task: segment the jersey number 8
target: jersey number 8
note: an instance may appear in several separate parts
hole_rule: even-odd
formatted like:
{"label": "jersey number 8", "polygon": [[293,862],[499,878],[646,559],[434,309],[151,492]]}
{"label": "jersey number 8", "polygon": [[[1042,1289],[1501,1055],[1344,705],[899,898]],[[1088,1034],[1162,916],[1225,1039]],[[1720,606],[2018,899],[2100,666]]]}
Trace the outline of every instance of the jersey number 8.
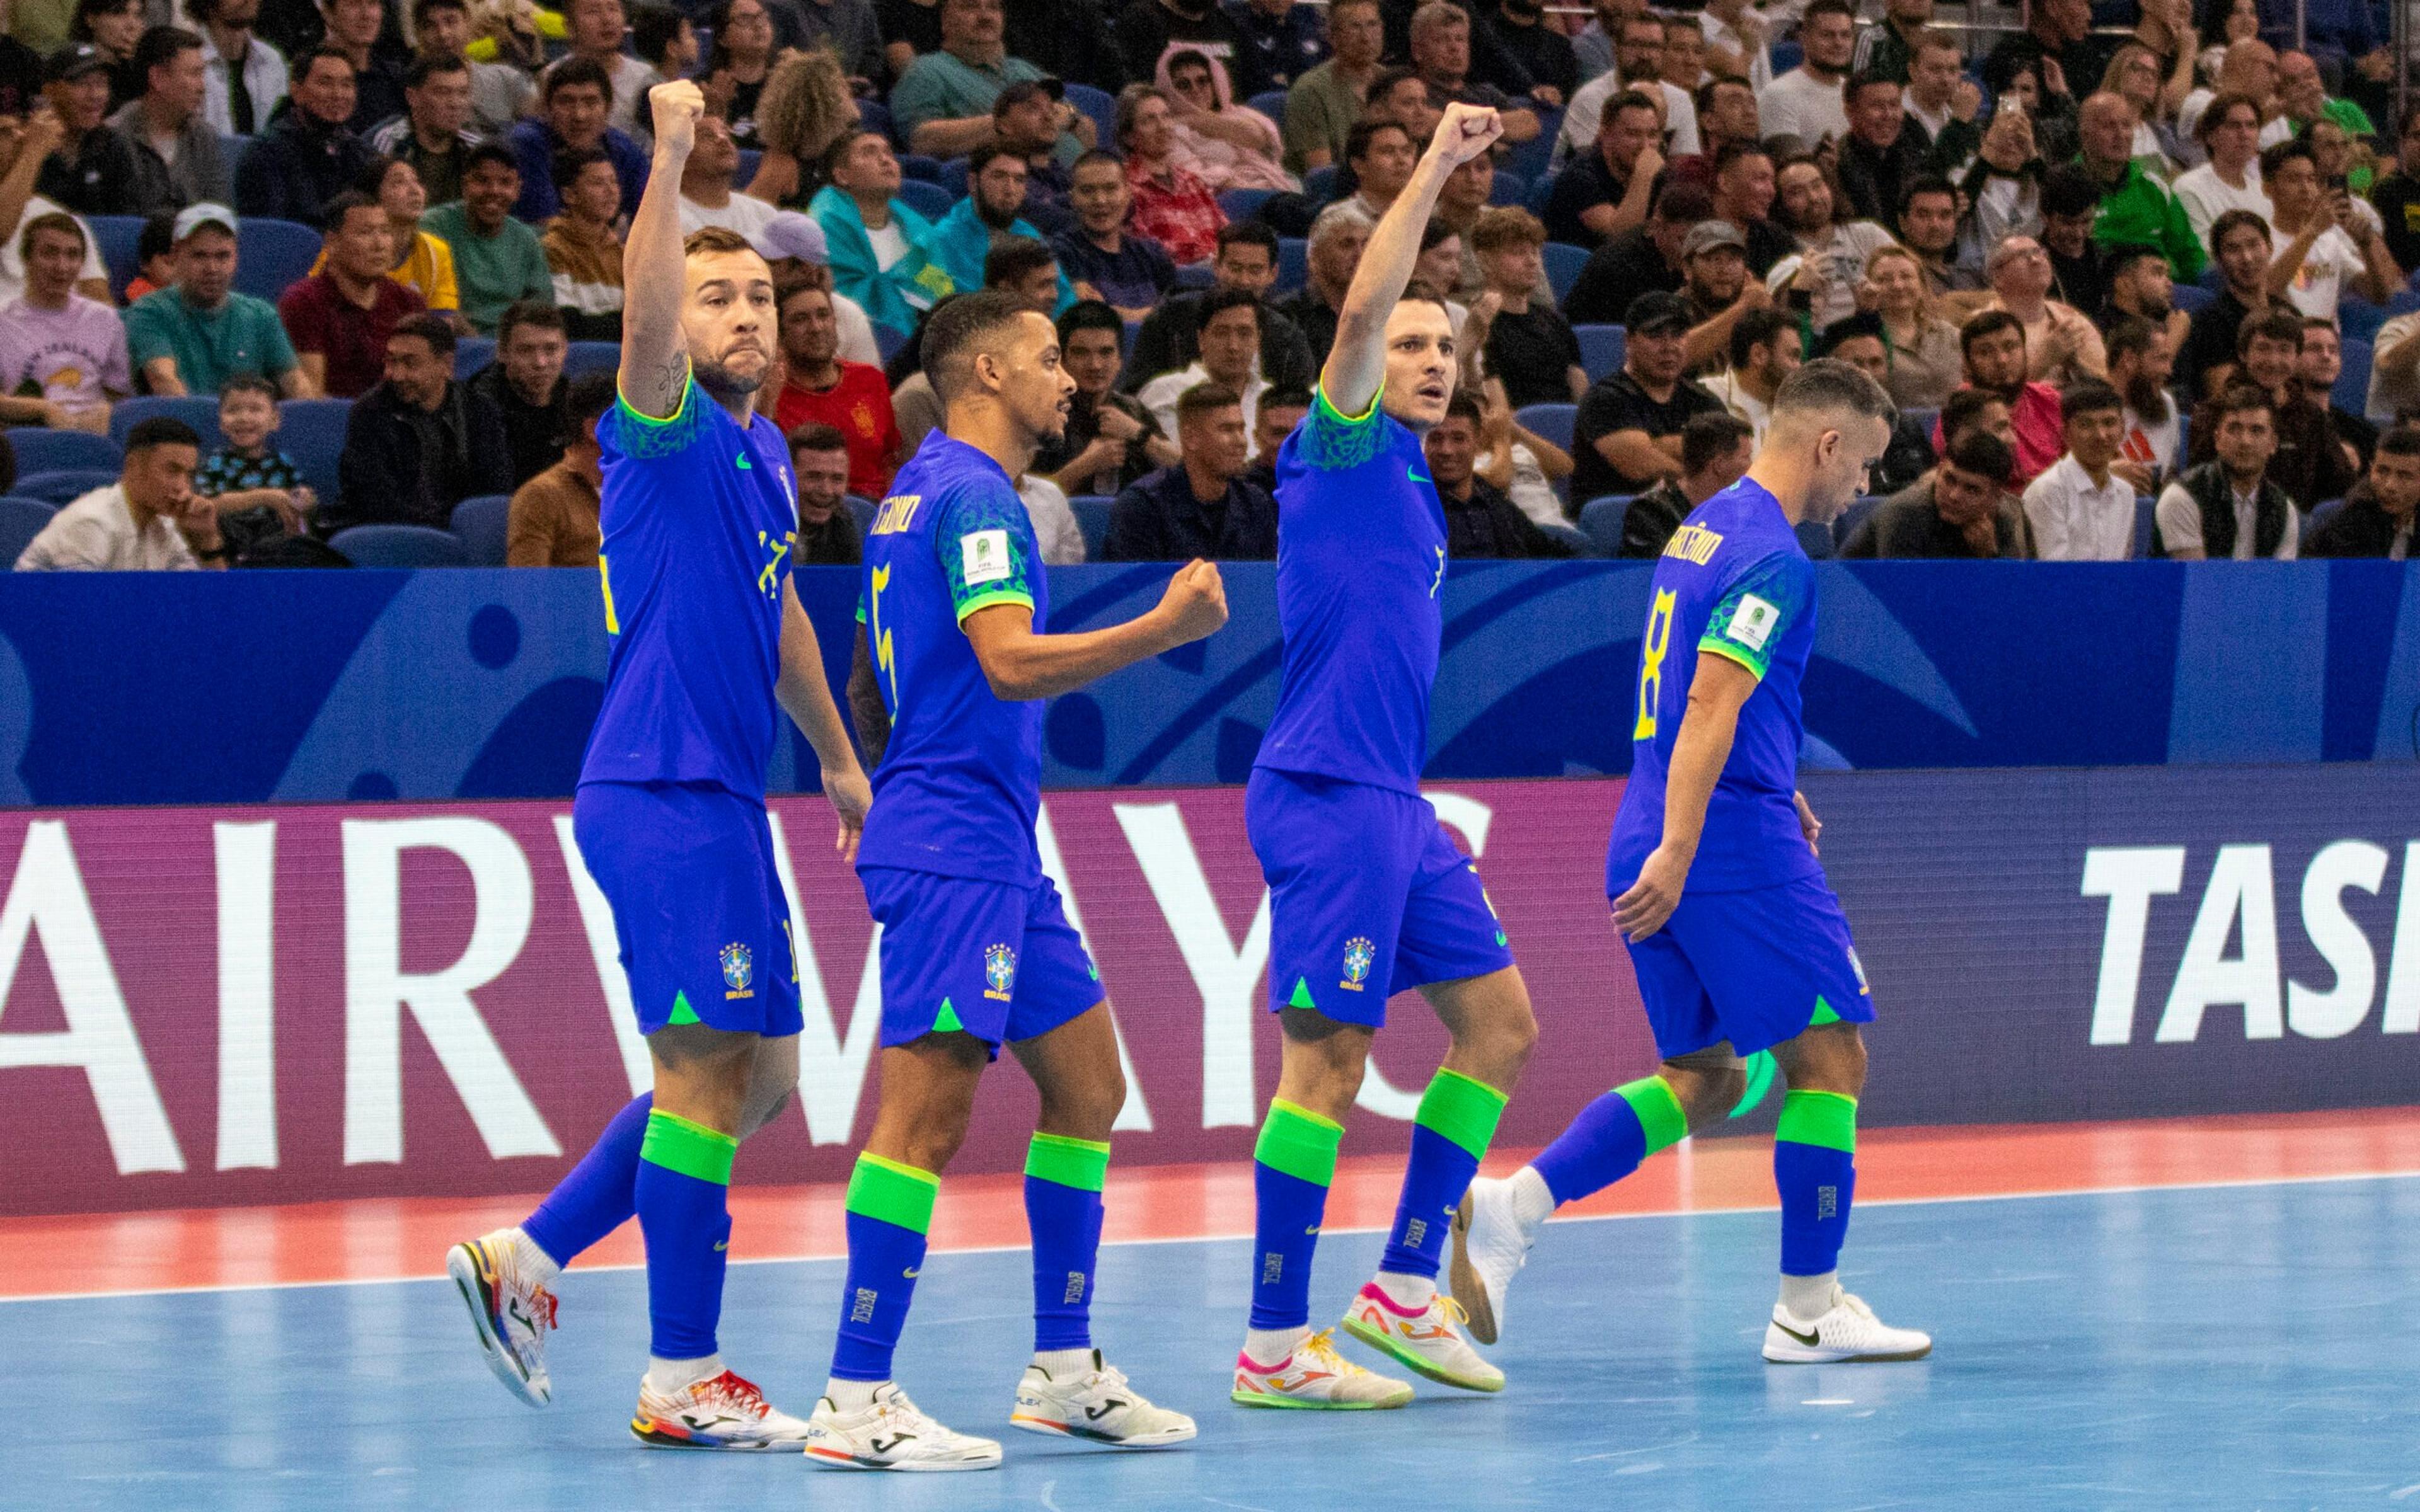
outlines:
{"label": "jersey number 8", "polygon": [[1652,739],[1657,733],[1656,710],[1659,702],[1664,662],[1668,650],[1677,596],[1673,589],[1656,592],[1644,633],[1637,695],[1637,712],[1633,740]]}

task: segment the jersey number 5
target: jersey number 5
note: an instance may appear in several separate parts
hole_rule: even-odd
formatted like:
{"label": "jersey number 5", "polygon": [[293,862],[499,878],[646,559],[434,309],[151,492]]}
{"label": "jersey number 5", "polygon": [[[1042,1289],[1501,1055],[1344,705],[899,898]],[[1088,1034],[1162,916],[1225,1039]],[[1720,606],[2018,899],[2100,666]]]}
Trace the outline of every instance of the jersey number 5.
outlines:
{"label": "jersey number 5", "polygon": [[875,568],[871,574],[871,593],[868,628],[871,646],[879,672],[889,685],[891,709],[895,718],[899,702],[892,633],[883,625],[880,609],[882,594],[889,584],[892,569],[884,566]]}
{"label": "jersey number 5", "polygon": [[1655,593],[1643,638],[1634,740],[1652,739],[1658,732],[1656,711],[1659,702],[1664,661],[1668,651],[1677,592],[1668,589]]}

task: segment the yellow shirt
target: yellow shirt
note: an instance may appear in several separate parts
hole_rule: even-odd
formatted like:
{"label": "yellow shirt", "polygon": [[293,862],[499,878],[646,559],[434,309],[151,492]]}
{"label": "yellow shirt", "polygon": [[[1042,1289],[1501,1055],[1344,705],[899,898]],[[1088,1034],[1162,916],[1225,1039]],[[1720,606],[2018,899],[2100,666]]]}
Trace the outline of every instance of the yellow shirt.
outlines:
{"label": "yellow shirt", "polygon": [[[415,231],[411,254],[400,264],[389,270],[388,278],[416,290],[431,311],[457,311],[459,307],[458,290],[452,251],[442,240],[427,232]],[[316,275],[324,270],[326,259],[324,249],[312,266],[310,273]]]}

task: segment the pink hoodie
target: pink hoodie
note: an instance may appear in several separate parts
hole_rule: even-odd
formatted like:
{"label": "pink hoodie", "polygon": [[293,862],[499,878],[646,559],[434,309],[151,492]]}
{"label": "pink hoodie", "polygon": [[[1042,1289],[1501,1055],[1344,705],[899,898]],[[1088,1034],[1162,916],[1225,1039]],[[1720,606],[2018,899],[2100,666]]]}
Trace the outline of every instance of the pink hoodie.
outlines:
{"label": "pink hoodie", "polygon": [[[1283,147],[1278,127],[1256,110],[1235,102],[1223,58],[1199,42],[1177,41],[1170,43],[1156,65],[1156,83],[1170,100],[1173,134],[1171,163],[1201,177],[1214,193],[1233,189],[1300,190],[1300,182],[1279,164]],[[1196,129],[1171,83],[1169,58],[1181,53],[1193,53],[1207,59],[1220,118],[1249,128],[1263,144],[1255,151]]]}

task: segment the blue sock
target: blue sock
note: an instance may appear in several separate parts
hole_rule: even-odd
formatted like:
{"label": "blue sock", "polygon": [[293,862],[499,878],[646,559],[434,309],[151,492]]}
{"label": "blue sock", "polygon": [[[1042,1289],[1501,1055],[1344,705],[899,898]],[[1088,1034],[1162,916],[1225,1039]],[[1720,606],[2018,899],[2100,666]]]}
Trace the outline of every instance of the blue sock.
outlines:
{"label": "blue sock", "polygon": [[1342,1131],[1341,1124],[1290,1103],[1274,1100],[1260,1134],[1255,1151],[1256,1255],[1249,1327],[1262,1330],[1285,1330],[1308,1325],[1311,1270],[1326,1196],[1332,1181]]}
{"label": "blue sock", "polygon": [[1030,1147],[1023,1189],[1032,1243],[1036,1352],[1091,1348],[1089,1316],[1104,1207],[1102,1193],[1110,1147],[1106,1143],[1036,1132]]}
{"label": "blue sock", "polygon": [[1462,1073],[1442,1068],[1436,1072],[1417,1110],[1409,1157],[1396,1215],[1380,1268],[1382,1272],[1434,1278],[1439,1271],[1443,1247],[1453,1216],[1487,1149],[1507,1099],[1503,1093]]}
{"label": "blue sock", "polygon": [[1595,1193],[1631,1174],[1648,1156],[1676,1143],[1687,1134],[1685,1114],[1668,1082],[1658,1074],[1620,1087],[1597,1098],[1532,1163],[1559,1206]]}
{"label": "blue sock", "polygon": [[849,1260],[830,1374],[838,1380],[880,1382],[892,1378],[892,1356],[912,1300],[916,1278],[923,1262],[938,1179],[933,1173],[862,1152],[855,1166],[845,1204]]}
{"label": "blue sock", "polygon": [[731,1166],[737,1145],[736,1137],[659,1109],[650,1111],[634,1185],[635,1204],[645,1242],[653,1356],[666,1360],[696,1360],[717,1353],[716,1336],[731,1227],[726,1200]]}
{"label": "blue sock", "polygon": [[1820,1276],[1835,1271],[1845,1236],[1854,1191],[1856,1100],[1835,1092],[1793,1089],[1787,1093],[1777,1127],[1774,1157],[1775,1179],[1782,1209],[1781,1271],[1785,1275]]}
{"label": "blue sock", "polygon": [[523,1232],[560,1268],[604,1238],[636,1212],[635,1186],[642,1147],[652,1108],[652,1092],[640,1095],[617,1112],[587,1153],[520,1226]]}

